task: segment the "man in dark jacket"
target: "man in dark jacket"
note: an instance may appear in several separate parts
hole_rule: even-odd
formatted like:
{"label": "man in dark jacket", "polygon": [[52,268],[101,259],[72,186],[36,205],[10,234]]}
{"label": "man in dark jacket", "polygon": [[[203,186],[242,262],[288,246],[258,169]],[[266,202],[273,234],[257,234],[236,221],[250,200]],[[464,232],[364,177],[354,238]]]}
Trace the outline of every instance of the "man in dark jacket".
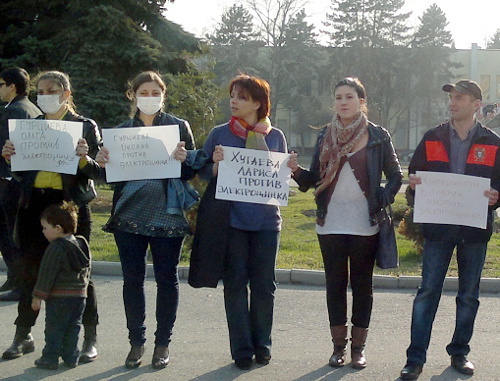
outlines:
{"label": "man in dark jacket", "polygon": [[[18,182],[12,178],[9,166],[4,159],[0,157],[0,250],[8,270],[7,280],[0,288],[1,292],[10,291],[0,295],[0,301],[18,301],[21,294],[14,288],[14,279],[16,275],[16,262],[20,256],[19,250],[13,243],[13,235],[17,206],[20,195],[20,187]],[[37,117],[43,113],[27,98],[30,79],[29,75],[23,68],[11,68],[1,71],[0,76],[0,99],[7,104],[1,109],[0,124],[0,149],[4,145],[9,136],[9,119],[29,119]]]}
{"label": "man in dark jacket", "polygon": [[484,191],[484,196],[488,198],[488,216],[486,229],[458,225],[426,223],[422,225],[425,240],[422,262],[422,283],[414,300],[411,330],[411,342],[407,352],[407,363],[401,372],[401,380],[416,380],[422,370],[431,336],[432,326],[441,295],[445,278],[453,252],[456,247],[459,278],[459,288],[456,300],[456,321],[454,335],[446,349],[451,358],[451,364],[454,369],[463,374],[470,375],[474,374],[474,365],[466,358],[470,350],[469,345],[479,304],[479,286],[487,249],[487,245],[492,233],[494,210],[499,206],[498,199],[500,184],[500,137],[476,121],[475,115],[481,104],[482,96],[480,87],[472,80],[462,80],[454,84],[443,85],[443,90],[450,93],[449,97],[450,121],[428,131],[417,147],[409,167],[409,184],[411,189],[407,194],[412,198],[416,186],[421,183],[421,178],[415,175],[415,171],[427,171],[451,173],[489,178],[491,182],[490,189]]}

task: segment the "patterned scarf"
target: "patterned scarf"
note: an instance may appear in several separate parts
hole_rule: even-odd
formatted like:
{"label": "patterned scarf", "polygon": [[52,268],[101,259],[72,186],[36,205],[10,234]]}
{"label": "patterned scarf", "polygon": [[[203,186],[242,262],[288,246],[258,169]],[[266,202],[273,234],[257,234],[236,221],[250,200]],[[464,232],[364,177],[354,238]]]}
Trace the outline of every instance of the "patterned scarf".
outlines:
{"label": "patterned scarf", "polygon": [[316,196],[329,187],[334,180],[338,170],[341,158],[349,153],[365,133],[367,129],[368,123],[366,116],[363,112],[359,112],[349,126],[345,127],[342,124],[338,115],[335,115],[331,123],[326,127],[325,136],[322,143],[319,156],[320,166],[320,180],[314,194]]}
{"label": "patterned scarf", "polygon": [[272,128],[270,121],[268,117],[263,118],[256,124],[252,126],[242,119],[232,116],[229,122],[230,129],[232,133],[246,141],[245,148],[254,149],[265,150],[270,151],[265,141],[265,136],[269,134]]}

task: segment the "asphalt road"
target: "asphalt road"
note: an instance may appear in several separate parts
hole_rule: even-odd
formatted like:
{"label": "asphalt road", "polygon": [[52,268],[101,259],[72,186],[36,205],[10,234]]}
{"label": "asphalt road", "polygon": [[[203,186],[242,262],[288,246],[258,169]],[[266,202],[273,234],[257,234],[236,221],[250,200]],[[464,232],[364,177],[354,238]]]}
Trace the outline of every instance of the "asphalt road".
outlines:
{"label": "asphalt road", "polygon": [[[194,289],[182,281],[180,306],[171,346],[171,364],[164,370],[153,370],[150,364],[153,349],[155,284],[151,279],[146,280],[148,342],[142,367],[134,370],[127,369],[123,366],[129,347],[121,294],[122,278],[110,276],[95,276],[101,323],[98,328],[98,342],[99,357],[95,362],[68,369],[62,366],[56,371],[37,369],[32,363],[40,356],[43,345],[43,312],[33,330],[37,350],[16,360],[6,361],[0,360],[0,380],[83,380],[87,381],[108,380],[118,381],[137,380],[191,380],[196,381],[265,380],[276,381],[353,380],[388,381],[397,380],[401,369],[405,363],[405,351],[409,341],[409,330],[414,290],[376,290],[372,320],[366,350],[368,365],[366,369],[357,371],[348,366],[336,370],[328,366],[327,362],[332,350],[327,320],[324,287],[280,285],[276,294],[275,323],[273,333],[273,358],[268,366],[254,365],[250,371],[241,371],[234,366],[230,356],[227,330],[223,305],[222,287],[215,289]],[[469,357],[477,367],[476,374],[471,377],[461,375],[449,367],[449,359],[445,350],[453,332],[455,309],[454,292],[446,292],[443,296],[434,327],[428,361],[419,380],[443,381],[448,380],[474,380],[491,381],[500,380],[500,365],[498,365],[500,298],[498,294],[483,294]],[[1,302],[0,307],[0,347],[2,351],[9,346],[13,338],[16,303]],[[0,276],[1,284],[6,279],[3,272]]]}

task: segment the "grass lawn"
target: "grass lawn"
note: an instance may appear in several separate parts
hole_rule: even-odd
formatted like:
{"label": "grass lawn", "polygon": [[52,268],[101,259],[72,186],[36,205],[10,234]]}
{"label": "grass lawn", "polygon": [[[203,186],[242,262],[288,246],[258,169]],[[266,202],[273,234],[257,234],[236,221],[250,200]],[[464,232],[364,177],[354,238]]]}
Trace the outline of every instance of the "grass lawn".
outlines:
{"label": "grass lawn", "polygon": [[[302,193],[295,189],[289,200],[289,206],[281,208],[284,220],[277,266],[278,268],[287,269],[298,268],[302,269],[323,270],[321,255],[315,231],[315,207],[312,192]],[[108,187],[99,187],[98,192],[99,196],[92,202],[93,230],[91,238],[91,247],[94,260],[101,261],[119,261],[118,255],[112,234],[103,232],[101,228],[106,223],[110,212],[112,192]],[[375,269],[377,274],[396,275],[420,275],[420,256],[411,241],[396,232],[400,257],[400,268],[388,270]],[[500,277],[500,233],[495,233],[490,241],[486,262],[483,273],[483,277]],[[181,265],[189,265],[189,251],[186,247],[181,258]],[[456,260],[453,259],[448,275],[457,276],[457,269]],[[400,206],[405,204],[404,195],[398,194],[396,204]],[[186,246],[190,246],[188,240]]]}

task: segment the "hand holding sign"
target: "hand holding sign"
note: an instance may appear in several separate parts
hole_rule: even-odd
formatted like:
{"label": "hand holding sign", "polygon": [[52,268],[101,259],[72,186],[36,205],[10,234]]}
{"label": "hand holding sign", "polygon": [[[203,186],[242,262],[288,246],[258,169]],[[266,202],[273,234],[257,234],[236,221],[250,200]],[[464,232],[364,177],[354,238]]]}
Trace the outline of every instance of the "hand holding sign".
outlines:
{"label": "hand holding sign", "polygon": [[187,151],[185,148],[185,143],[186,142],[182,141],[178,143],[177,146],[172,155],[175,160],[177,160],[182,163],[186,160],[187,156]]}
{"label": "hand holding sign", "polygon": [[6,161],[11,161],[11,157],[15,154],[15,149],[13,144],[10,140],[6,140],[4,147],[2,149],[2,158],[3,156]]}

